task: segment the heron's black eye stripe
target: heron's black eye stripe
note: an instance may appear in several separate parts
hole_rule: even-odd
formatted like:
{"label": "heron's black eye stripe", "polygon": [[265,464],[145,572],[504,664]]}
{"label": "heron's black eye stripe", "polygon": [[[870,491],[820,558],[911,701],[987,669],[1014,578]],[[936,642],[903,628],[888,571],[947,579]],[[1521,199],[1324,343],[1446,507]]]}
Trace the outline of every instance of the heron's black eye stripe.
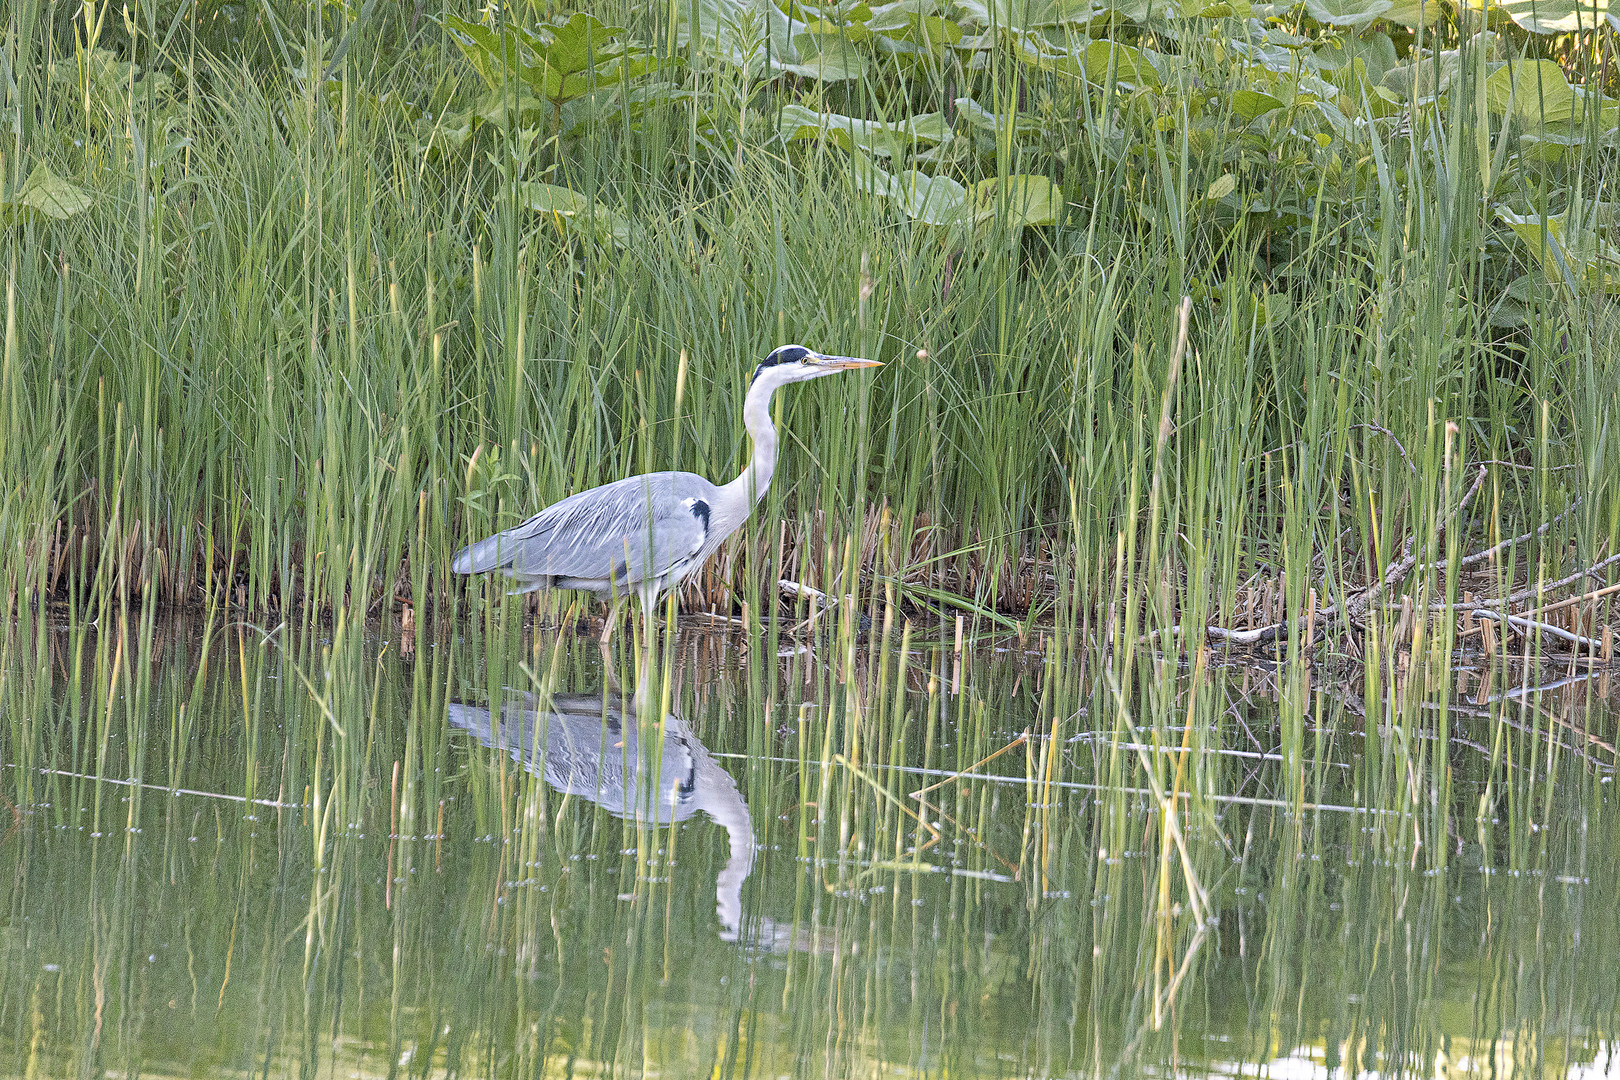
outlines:
{"label": "heron's black eye stripe", "polygon": [[708,532],[710,520],[710,506],[705,500],[693,500],[691,508],[692,515],[701,523],[704,533]]}
{"label": "heron's black eye stripe", "polygon": [[804,360],[810,354],[809,350],[801,346],[783,346],[770,353],[756,368],[752,379],[757,379],[765,369],[787,363],[792,363]]}

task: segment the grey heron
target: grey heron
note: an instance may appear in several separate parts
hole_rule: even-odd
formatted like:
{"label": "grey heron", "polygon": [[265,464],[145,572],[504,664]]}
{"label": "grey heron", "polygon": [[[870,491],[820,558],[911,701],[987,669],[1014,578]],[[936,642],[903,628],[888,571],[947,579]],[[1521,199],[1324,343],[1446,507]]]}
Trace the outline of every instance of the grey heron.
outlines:
{"label": "grey heron", "polygon": [[451,569],[460,575],[498,571],[514,581],[516,593],[545,589],[583,590],[612,602],[602,636],[604,647],[613,629],[621,602],[632,593],[639,596],[649,625],[656,599],[702,565],[746,520],[754,504],[766,493],[775,471],[779,443],[770,412],[771,397],[779,387],[858,368],[881,366],[878,361],[820,353],[797,344],[775,348],[755,369],[743,406],[744,424],[753,444],[751,459],[738,478],[721,486],[691,472],[663,471],[634,476],[571,495],[517,525],[465,547],[455,554]]}

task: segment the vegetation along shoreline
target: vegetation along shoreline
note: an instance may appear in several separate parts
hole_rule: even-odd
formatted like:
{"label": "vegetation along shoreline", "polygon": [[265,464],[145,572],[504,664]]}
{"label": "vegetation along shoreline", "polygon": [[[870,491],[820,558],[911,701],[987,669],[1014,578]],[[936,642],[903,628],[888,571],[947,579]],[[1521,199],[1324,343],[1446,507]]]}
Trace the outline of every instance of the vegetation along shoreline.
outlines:
{"label": "vegetation along shoreline", "polygon": [[1503,648],[1528,635],[1558,653],[1611,656],[1617,452],[1608,424],[1615,380],[1610,181],[1617,135],[1608,27],[1578,3],[1455,8],[1387,0],[1141,5],[902,3],[794,10],[706,0],[696,6],[324,13],[298,5],[194,18],[158,3],[128,14],[23,3],[8,16],[4,173],[6,321],[0,380],[0,578],[8,610],[42,602],[83,611],[146,602],[281,618],[381,618],[462,604],[449,556],[539,507],[617,476],[666,468],[730,476],[748,451],[738,409],[754,360],[785,339],[822,340],[887,363],[882,378],[778,405],[791,450],[758,516],[679,589],[680,606],[744,619],[813,597],[880,596],[903,612],[1022,630],[1052,622],[1096,643],[1255,646],[1448,634]]}

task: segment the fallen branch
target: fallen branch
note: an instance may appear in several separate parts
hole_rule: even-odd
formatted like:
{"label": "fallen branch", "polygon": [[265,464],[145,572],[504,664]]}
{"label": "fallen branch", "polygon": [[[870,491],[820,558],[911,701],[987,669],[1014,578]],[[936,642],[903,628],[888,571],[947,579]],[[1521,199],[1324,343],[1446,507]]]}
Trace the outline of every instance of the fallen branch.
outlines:
{"label": "fallen branch", "polygon": [[1601,649],[1601,641],[1585,637],[1544,622],[1488,609],[1474,609],[1476,616],[1506,623],[1527,633],[1538,631],[1565,641],[1584,649],[1596,650]]}
{"label": "fallen branch", "polygon": [[[806,598],[811,599],[823,609],[829,609],[840,602],[840,598],[823,592],[812,587],[795,582],[788,579],[779,579],[778,586],[780,592],[796,598]],[[855,596],[847,595],[841,599],[847,602],[854,602]]]}
{"label": "fallen branch", "polygon": [[[1516,545],[1544,535],[1555,525],[1569,516],[1581,505],[1582,497],[1577,497],[1566,510],[1533,530],[1523,533],[1460,559],[1457,564],[1459,569],[1475,565],[1500,552]],[[1448,560],[1442,560],[1434,564],[1434,569],[1444,569]]]}
{"label": "fallen branch", "polygon": [[1286,632],[1294,620],[1285,620],[1280,622],[1246,630],[1233,630],[1218,626],[1205,626],[1205,633],[1207,637],[1237,645],[1252,645],[1269,643],[1275,640]]}
{"label": "fallen branch", "polygon": [[[1346,616],[1358,624],[1363,622],[1366,613],[1385,591],[1400,583],[1419,567],[1418,558],[1413,549],[1413,538],[1409,538],[1403,549],[1403,556],[1388,566],[1382,579],[1360,593],[1347,599],[1344,606]],[[1474,483],[1440,525],[1443,529],[1463,510],[1482,486],[1486,473],[1484,466],[1480,467]],[[1424,566],[1425,571],[1445,568],[1446,559]],[[1543,531],[1551,526],[1551,521],[1542,526]]]}
{"label": "fallen branch", "polygon": [[[1431,605],[1430,610],[1473,611],[1488,611],[1519,603],[1541,594],[1565,587],[1620,561],[1620,552],[1573,574],[1549,583],[1542,583],[1514,592],[1507,597],[1462,604],[1445,604]],[[1593,598],[1620,590],[1620,585],[1614,585],[1543,607],[1522,613],[1526,615],[1563,608],[1587,599]]]}
{"label": "fallen branch", "polygon": [[[1554,603],[1520,613],[1524,615],[1543,614],[1568,607],[1620,591],[1620,582]],[[1617,556],[1587,569],[1581,576],[1590,574],[1608,563],[1620,558]]]}
{"label": "fallen branch", "polygon": [[[1212,624],[1202,628],[1207,639],[1233,646],[1257,646],[1273,643],[1301,624],[1313,641],[1317,627],[1327,630],[1338,620],[1364,626],[1367,614],[1385,593],[1409,577],[1414,571],[1435,572],[1453,565],[1446,557],[1424,565],[1413,551],[1414,538],[1407,538],[1401,558],[1388,565],[1381,579],[1337,604],[1321,608],[1309,607],[1300,615],[1263,626],[1237,630]],[[1567,600],[1515,614],[1504,610],[1524,601],[1579,582],[1620,561],[1619,552],[1566,577],[1523,589],[1501,598],[1463,603],[1436,602],[1427,606],[1426,612],[1453,615],[1469,613],[1514,627],[1526,635],[1538,631],[1586,650],[1601,651],[1601,642],[1530,617],[1620,591],[1620,584],[1604,587]],[[1564,511],[1533,529],[1457,559],[1455,565],[1458,570],[1474,566],[1509,548],[1546,535],[1556,525],[1570,516],[1583,502],[1579,496]],[[1484,464],[1479,464],[1473,482],[1440,524],[1442,531],[1458,518],[1482,488],[1488,472]],[[1163,635],[1178,639],[1190,628],[1177,624],[1145,634],[1138,643],[1147,645]],[[1392,433],[1373,424],[1358,424],[1389,436],[1401,448]]]}
{"label": "fallen branch", "polygon": [[[1344,607],[1346,617],[1359,624],[1364,622],[1366,613],[1385,591],[1411,574],[1419,565],[1408,544],[1406,556],[1388,566],[1382,580],[1346,601]],[[1534,529],[1458,559],[1456,566],[1459,570],[1482,562],[1494,555],[1515,545],[1546,534],[1552,527],[1574,512],[1582,502],[1578,496],[1565,511]],[[1480,473],[1453,513],[1460,511],[1479,489],[1484,477],[1484,467],[1481,465]],[[1420,567],[1427,572],[1442,570],[1450,565],[1449,559],[1442,558],[1431,564]],[[1444,610],[1461,610],[1454,605],[1445,605]]]}

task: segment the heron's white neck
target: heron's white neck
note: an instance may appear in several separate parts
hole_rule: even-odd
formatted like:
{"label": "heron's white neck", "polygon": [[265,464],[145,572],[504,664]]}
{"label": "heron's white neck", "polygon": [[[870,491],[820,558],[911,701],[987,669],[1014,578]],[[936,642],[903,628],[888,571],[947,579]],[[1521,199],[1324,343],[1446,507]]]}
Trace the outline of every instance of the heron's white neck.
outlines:
{"label": "heron's white neck", "polygon": [[776,388],[784,383],[768,369],[753,381],[746,396],[743,408],[744,423],[752,442],[752,454],[750,462],[736,479],[723,487],[725,507],[716,509],[729,517],[733,512],[739,515],[735,523],[727,521],[726,525],[734,527],[741,524],[755,503],[764,496],[773,478],[778,452],[778,437],[770,412],[771,399]]}

